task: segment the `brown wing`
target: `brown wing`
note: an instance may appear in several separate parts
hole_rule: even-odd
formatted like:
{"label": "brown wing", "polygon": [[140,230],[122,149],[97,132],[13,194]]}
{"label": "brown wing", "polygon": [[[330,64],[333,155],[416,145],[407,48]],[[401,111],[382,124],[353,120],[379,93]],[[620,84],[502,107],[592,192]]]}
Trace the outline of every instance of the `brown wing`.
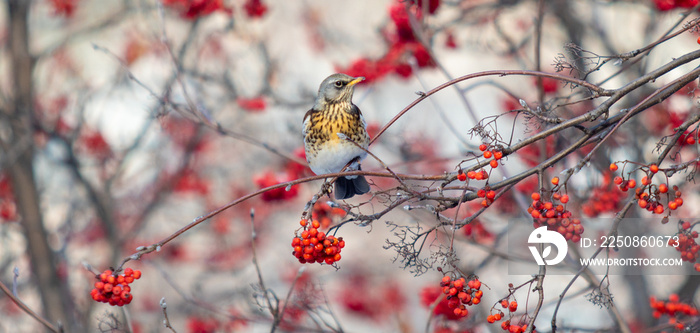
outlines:
{"label": "brown wing", "polygon": [[307,136],[307,132],[310,126],[311,125],[306,122],[310,121],[311,117],[312,114],[319,111],[317,111],[312,108],[306,113],[303,119],[303,128],[302,133],[305,138]]}
{"label": "brown wing", "polygon": [[362,116],[362,114],[359,108],[354,103],[350,105],[352,106],[351,107],[349,113],[354,114],[360,114],[358,115]]}
{"label": "brown wing", "polygon": [[305,123],[307,119],[308,118],[309,118],[312,113],[317,112],[319,111],[317,111],[312,108],[313,109],[308,110],[305,114],[303,118],[303,123]]}

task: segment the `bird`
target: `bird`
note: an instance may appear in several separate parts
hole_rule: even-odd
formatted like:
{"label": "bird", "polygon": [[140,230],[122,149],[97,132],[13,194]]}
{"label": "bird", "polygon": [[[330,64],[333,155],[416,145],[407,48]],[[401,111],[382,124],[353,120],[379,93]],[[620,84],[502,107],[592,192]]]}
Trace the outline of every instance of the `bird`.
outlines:
{"label": "bird", "polygon": [[[361,170],[360,162],[366,157],[370,139],[366,129],[366,123],[360,110],[352,101],[355,85],[365,79],[364,77],[354,77],[340,73],[329,75],[320,85],[319,90],[313,106],[305,115],[303,119],[303,131],[306,159],[312,171],[318,175],[340,172],[348,163],[353,162],[345,171]],[[359,175],[337,177],[334,186],[334,195],[337,200],[348,199],[369,192],[370,188],[365,176]]]}

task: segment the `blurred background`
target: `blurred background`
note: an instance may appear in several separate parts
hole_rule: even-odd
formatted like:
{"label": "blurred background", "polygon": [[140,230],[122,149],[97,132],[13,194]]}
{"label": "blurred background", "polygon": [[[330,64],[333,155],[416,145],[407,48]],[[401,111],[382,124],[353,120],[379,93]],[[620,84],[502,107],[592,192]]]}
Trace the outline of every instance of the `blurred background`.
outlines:
{"label": "blurred background", "polygon": [[[0,332],[37,332],[48,329],[16,304],[18,298],[54,326],[59,320],[67,332],[470,332],[500,332],[502,320],[489,325],[487,317],[501,311],[513,324],[535,322],[538,332],[550,331],[555,309],[559,331],[657,332],[695,331],[698,278],[690,264],[664,274],[590,275],[574,280],[575,262],[570,260],[569,273],[545,276],[543,305],[532,276],[509,274],[506,253],[508,222],[517,221],[529,228],[530,193],[553,186],[547,180],[581,161],[594,145],[573,146],[578,131],[559,131],[512,154],[488,171],[491,182],[500,182],[538,167],[546,185],[534,175],[513,181],[485,211],[475,195],[450,207],[412,196],[392,177],[371,177],[372,193],[337,203],[326,196],[307,206],[324,182],[316,179],[267,191],[224,210],[125,267],[141,270],[143,276],[131,285],[132,303],[121,307],[96,302],[90,297],[96,274],[119,266],[142,246],[156,244],[199,217],[266,187],[314,176],[304,161],[302,116],[311,108],[321,80],[335,72],[367,77],[355,90],[354,102],[362,110],[372,137],[418,97],[450,80],[482,71],[504,71],[504,76],[492,75],[452,84],[418,103],[388,128],[369,149],[383,162],[367,157],[362,170],[386,173],[382,163],[398,174],[416,176],[408,183],[427,194],[451,185],[454,198],[484,186],[453,182],[460,172],[480,163],[480,143],[501,151],[559,123],[591,112],[602,100],[571,83],[535,75],[511,75],[520,70],[555,73],[613,90],[629,84],[669,63],[669,68],[623,96],[607,113],[612,118],[698,66],[671,62],[698,49],[697,1],[652,0],[644,1],[391,0],[373,1],[185,0],[6,0],[0,9],[0,279],[13,296],[0,293]],[[645,165],[655,161],[678,127],[698,112],[693,82],[626,121],[575,175],[566,179],[571,211],[594,239],[609,232],[614,217],[633,196],[614,187],[608,165],[618,160]],[[308,208],[323,226],[347,241],[335,266],[298,263],[289,244],[301,228],[299,221]],[[445,307],[439,280],[446,274],[481,280],[484,298],[461,319]],[[672,235],[683,231],[676,222],[665,224],[639,207],[631,209],[626,217],[645,217],[620,226],[624,235]],[[686,203],[672,217],[692,220],[699,212],[691,162],[667,183],[679,186]],[[697,120],[688,124],[670,163],[676,165],[697,159],[697,145],[685,138],[697,137]],[[661,311],[649,297],[687,306],[686,310]],[[478,218],[456,230],[441,222],[466,219],[478,212]],[[551,166],[540,163],[569,147],[576,148]],[[518,311],[507,311],[499,301],[518,301]],[[346,220],[374,214],[366,223],[341,223]],[[572,285],[560,307],[557,302],[570,281]],[[163,297],[171,329],[164,327]]]}

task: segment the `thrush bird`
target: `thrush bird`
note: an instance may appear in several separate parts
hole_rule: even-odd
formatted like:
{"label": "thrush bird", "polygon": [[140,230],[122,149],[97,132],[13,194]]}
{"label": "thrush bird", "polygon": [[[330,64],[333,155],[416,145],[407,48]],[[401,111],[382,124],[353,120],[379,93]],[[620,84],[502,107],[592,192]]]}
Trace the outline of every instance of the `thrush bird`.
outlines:
{"label": "thrush bird", "polygon": [[[360,163],[368,153],[359,147],[367,148],[370,140],[366,130],[366,123],[359,108],[351,102],[355,85],[364,80],[364,77],[352,77],[348,75],[338,73],[330,76],[321,83],[314,106],[304,115],[303,129],[306,157],[312,171],[318,175],[340,172],[349,162],[353,162],[345,171],[360,170]],[[342,176],[337,178],[335,182],[335,198],[340,200],[350,198],[357,194],[363,194],[368,192],[370,188],[364,176]]]}

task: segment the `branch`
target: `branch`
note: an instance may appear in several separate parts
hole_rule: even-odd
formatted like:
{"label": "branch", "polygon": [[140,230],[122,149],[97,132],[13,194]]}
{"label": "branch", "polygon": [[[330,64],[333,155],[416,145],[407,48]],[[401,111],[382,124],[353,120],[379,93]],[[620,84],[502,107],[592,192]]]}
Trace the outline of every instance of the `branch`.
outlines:
{"label": "branch", "polygon": [[63,332],[63,327],[57,327],[44,318],[39,315],[30,308],[24,303],[16,296],[12,292],[1,280],[0,282],[0,288],[5,294],[8,297],[19,307],[26,313],[39,322],[44,326],[51,331],[56,333]]}

